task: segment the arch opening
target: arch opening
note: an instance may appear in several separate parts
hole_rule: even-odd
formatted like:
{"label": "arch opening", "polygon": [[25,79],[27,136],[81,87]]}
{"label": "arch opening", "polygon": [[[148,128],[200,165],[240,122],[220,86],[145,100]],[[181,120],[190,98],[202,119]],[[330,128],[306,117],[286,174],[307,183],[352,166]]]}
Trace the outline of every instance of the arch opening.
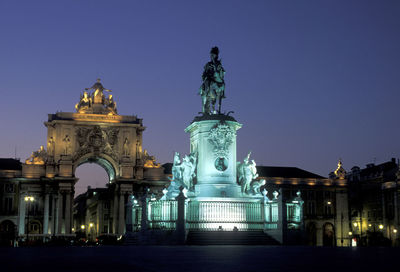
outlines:
{"label": "arch opening", "polygon": [[335,246],[335,233],[333,224],[329,223],[325,223],[323,227],[323,246]]}
{"label": "arch opening", "polygon": [[93,186],[99,188],[105,188],[109,182],[110,183],[115,180],[116,176],[116,172],[114,167],[106,158],[90,156],[85,158],[80,159],[75,165],[74,170],[74,176],[79,178],[79,180],[75,186],[75,196],[85,192],[89,185],[91,187]]}
{"label": "arch opening", "polygon": [[9,220],[5,220],[1,222],[0,223],[0,246],[13,246],[13,241],[15,240],[16,236],[16,224],[13,222]]}
{"label": "arch opening", "polygon": [[101,157],[89,157],[80,161],[75,168],[75,169],[84,164],[89,163],[93,164],[94,163],[102,167],[106,172],[108,176],[109,182],[110,182],[114,181],[116,176],[116,172],[113,165],[107,160]]}

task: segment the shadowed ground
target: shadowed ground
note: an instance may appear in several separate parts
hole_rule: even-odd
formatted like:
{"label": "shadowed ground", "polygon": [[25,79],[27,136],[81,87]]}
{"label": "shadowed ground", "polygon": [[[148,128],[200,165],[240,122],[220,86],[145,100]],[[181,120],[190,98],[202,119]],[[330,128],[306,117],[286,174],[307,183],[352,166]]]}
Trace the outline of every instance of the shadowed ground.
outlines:
{"label": "shadowed ground", "polygon": [[105,246],[101,247],[43,247],[21,248],[0,248],[0,271],[130,271],[265,271],[383,271],[387,269],[395,271],[399,268],[398,261],[400,254],[400,248],[339,248],[305,247],[258,246],[113,246]]}

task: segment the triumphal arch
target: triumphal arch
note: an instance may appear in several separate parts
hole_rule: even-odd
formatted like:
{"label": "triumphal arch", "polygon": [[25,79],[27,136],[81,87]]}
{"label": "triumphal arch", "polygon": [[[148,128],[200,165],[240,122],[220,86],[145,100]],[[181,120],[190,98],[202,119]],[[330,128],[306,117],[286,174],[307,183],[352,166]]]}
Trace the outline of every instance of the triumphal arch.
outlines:
{"label": "triumphal arch", "polygon": [[[112,233],[123,234],[125,230],[125,204],[129,195],[134,191],[150,187],[163,179],[163,168],[155,162],[155,158],[148,155],[146,151],[142,149],[142,134],[145,129],[140,118],[118,114],[116,104],[110,90],[105,89],[99,78],[93,86],[84,90],[75,106],[76,112],[59,112],[48,115],[48,120],[44,123],[47,129],[47,148],[42,146],[29,157],[22,166],[22,174],[24,181],[21,185],[20,213],[19,234],[24,234],[25,206],[24,195],[34,194],[40,198],[43,210],[43,234],[72,234],[72,226],[74,186],[78,180],[75,176],[75,171],[79,165],[89,162],[96,163],[105,169],[109,178],[108,187],[113,191],[111,218],[112,216]],[[162,182],[158,185],[162,187]]]}

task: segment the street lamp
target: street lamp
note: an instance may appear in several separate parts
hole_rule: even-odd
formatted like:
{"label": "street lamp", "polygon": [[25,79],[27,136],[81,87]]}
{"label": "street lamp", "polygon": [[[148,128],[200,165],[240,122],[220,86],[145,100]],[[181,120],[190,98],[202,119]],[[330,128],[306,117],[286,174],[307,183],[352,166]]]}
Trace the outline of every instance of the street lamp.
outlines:
{"label": "street lamp", "polygon": [[29,220],[30,215],[31,203],[36,199],[32,196],[25,196],[24,199],[24,201],[28,203],[28,212],[27,229],[27,243],[29,243],[29,227],[30,229]]}

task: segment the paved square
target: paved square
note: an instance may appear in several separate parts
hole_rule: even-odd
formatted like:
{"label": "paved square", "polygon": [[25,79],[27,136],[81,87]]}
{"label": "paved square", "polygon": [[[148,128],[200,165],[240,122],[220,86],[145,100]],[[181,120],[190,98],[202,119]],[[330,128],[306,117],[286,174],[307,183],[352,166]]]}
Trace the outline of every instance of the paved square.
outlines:
{"label": "paved square", "polygon": [[115,271],[248,271],[383,271],[389,269],[395,272],[398,268],[398,256],[400,256],[400,248],[338,248],[304,247],[260,246],[106,246],[102,247],[65,247],[0,248],[0,271]]}

